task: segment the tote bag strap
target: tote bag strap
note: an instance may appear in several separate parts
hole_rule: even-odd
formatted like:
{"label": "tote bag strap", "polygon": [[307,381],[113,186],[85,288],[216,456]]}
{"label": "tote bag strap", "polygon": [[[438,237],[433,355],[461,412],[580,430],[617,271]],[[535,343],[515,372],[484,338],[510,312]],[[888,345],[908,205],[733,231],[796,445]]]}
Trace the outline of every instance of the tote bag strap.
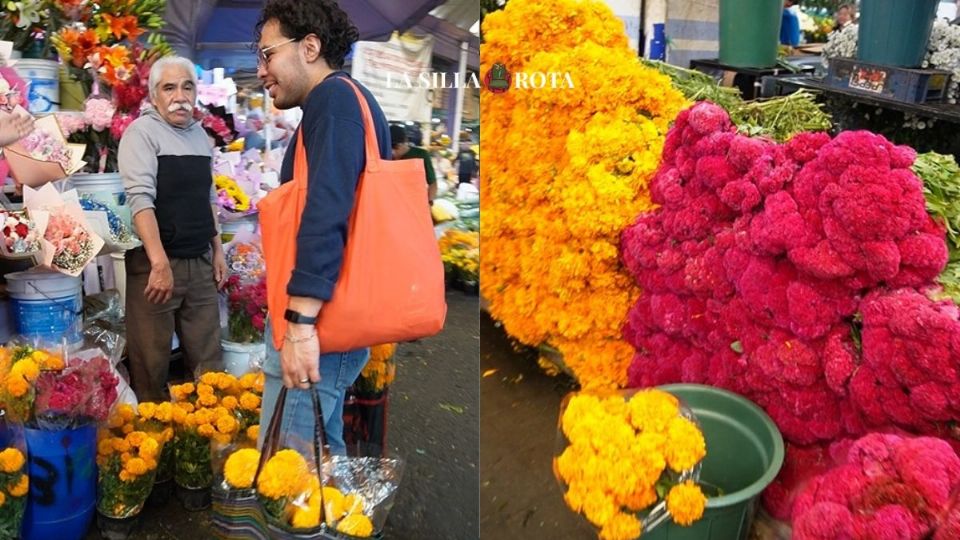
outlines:
{"label": "tote bag strap", "polygon": [[365,138],[366,171],[375,172],[379,170],[381,160],[375,125],[373,119],[368,102],[359,88],[352,80],[346,77],[338,77],[338,79],[343,81],[351,87],[358,99],[363,117],[363,122]]}

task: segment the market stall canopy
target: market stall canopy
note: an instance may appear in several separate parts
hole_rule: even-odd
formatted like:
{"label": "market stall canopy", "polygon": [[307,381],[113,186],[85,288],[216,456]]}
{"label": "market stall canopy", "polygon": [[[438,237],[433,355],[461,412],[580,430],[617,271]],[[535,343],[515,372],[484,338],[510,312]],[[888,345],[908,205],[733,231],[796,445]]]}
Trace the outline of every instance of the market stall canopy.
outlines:
{"label": "market stall canopy", "polygon": [[[252,42],[255,24],[265,0],[168,0],[165,14],[166,26],[161,32],[180,55],[194,58],[198,46],[215,48],[220,47],[234,47]],[[361,40],[374,41],[388,40],[394,30],[406,31],[422,20],[435,8],[443,4],[445,0],[342,0],[341,4],[359,30]]]}

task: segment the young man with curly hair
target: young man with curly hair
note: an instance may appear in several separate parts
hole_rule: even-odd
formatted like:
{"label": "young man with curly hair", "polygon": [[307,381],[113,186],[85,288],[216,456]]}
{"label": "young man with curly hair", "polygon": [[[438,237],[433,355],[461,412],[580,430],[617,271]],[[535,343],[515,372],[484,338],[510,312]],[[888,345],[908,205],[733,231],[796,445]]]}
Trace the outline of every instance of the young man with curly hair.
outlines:
{"label": "young man with curly hair", "polygon": [[[331,452],[344,454],[342,414],[345,390],[354,382],[368,359],[368,348],[342,353],[321,354],[314,323],[325,302],[330,300],[341,270],[349,216],[353,207],[358,178],[365,165],[363,118],[358,98],[347,81],[351,76],[342,70],[345,58],[360,35],[343,10],[332,0],[269,0],[257,22],[258,77],[279,109],[301,107],[304,115],[283,160],[281,180],[291,181],[298,134],[302,132],[308,164],[308,188],[299,231],[289,231],[297,237],[296,261],[286,289],[290,299],[285,313],[271,313],[270,317],[284,317],[289,322],[280,352],[274,349],[271,335],[266,336],[268,351],[264,369],[266,377],[261,422],[268,425],[282,384],[289,388],[284,415],[283,430],[311,440],[315,418],[309,392],[316,392],[322,405],[324,426]],[[370,91],[355,81],[372,112],[381,159],[391,159],[389,123]]]}

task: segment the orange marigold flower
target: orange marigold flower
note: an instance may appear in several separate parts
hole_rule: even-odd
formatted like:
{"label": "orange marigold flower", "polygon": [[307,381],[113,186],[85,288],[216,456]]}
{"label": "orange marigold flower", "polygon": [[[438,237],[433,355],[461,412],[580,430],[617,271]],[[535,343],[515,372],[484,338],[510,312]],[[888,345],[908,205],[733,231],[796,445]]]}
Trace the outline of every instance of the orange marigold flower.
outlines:
{"label": "orange marigold flower", "polygon": [[706,498],[703,494],[701,488],[692,481],[688,480],[671,488],[666,498],[667,508],[673,519],[673,521],[679,525],[688,526],[702,517],[706,502]]}

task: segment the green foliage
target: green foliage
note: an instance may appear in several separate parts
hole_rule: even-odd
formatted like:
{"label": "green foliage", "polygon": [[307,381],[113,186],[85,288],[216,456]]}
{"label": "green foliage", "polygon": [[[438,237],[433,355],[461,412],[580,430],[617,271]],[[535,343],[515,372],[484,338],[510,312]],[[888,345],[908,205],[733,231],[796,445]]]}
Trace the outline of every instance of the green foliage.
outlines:
{"label": "green foliage", "polygon": [[175,439],[175,481],[179,486],[192,489],[206,488],[212,486],[213,478],[211,460],[210,441],[196,432],[193,428],[178,429]]}

